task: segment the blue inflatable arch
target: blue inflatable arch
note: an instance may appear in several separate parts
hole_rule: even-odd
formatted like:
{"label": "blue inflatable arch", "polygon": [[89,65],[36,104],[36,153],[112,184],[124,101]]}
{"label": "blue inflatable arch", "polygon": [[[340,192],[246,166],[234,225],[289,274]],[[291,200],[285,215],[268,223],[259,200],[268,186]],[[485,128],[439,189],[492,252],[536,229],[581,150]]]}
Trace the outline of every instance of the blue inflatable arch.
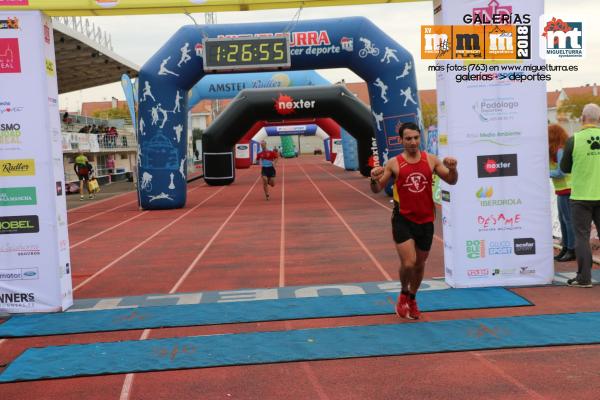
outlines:
{"label": "blue inflatable arch", "polygon": [[[201,44],[203,39],[224,36],[252,36],[280,34],[289,28],[289,22],[184,26],[143,66],[139,74],[139,106],[138,113],[139,147],[138,188],[141,207],[145,209],[168,209],[184,207],[186,200],[186,164],[188,91],[204,76]],[[401,149],[396,130],[399,123],[413,121],[422,126],[413,57],[407,51],[365,17],[299,21],[293,25],[293,31],[285,33],[290,36],[291,70],[306,70],[348,67],[368,84],[373,120],[377,130],[376,143],[377,155],[381,159],[384,153],[391,157],[397,154]]]}

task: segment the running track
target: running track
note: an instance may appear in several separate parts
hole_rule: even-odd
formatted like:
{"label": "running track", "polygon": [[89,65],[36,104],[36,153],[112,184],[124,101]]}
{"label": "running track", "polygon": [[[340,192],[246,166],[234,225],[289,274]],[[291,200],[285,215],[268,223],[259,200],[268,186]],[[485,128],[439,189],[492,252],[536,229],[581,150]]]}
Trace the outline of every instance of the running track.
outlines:
{"label": "running track", "polygon": [[[265,201],[257,168],[239,170],[235,184],[224,187],[208,187],[200,180],[189,184],[187,205],[185,209],[147,212],[138,210],[133,192],[71,210],[69,220],[74,293],[75,299],[169,293],[391,280],[397,279],[397,259],[389,229],[390,203],[386,196],[370,194],[366,179],[334,167],[317,157],[283,160],[278,169],[278,184],[269,201]],[[597,399],[600,392],[600,346],[576,346],[356,359],[231,367],[80,378],[0,385],[0,399],[393,399],[565,399]],[[194,335],[388,323],[401,323],[393,315],[261,323],[86,334],[0,341],[0,364],[6,365],[27,347]],[[426,320],[455,319],[600,310],[599,288],[585,290],[561,287],[515,289],[534,303],[536,307],[427,313]],[[436,236],[425,277],[443,276],[443,255],[441,238]],[[442,236],[438,220],[437,234]]]}

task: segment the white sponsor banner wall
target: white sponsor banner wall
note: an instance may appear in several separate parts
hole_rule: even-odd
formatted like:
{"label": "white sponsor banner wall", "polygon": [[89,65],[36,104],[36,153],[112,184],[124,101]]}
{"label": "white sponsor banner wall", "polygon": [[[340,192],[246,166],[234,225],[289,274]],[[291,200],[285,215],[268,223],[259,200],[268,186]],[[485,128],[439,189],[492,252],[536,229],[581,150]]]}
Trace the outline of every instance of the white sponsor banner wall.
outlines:
{"label": "white sponsor banner wall", "polygon": [[[548,172],[546,82],[530,81],[523,83],[495,78],[487,81],[455,81],[456,72],[439,72],[437,85],[440,145],[440,156],[453,155],[458,159],[459,181],[456,186],[442,185],[443,224],[445,244],[445,277],[448,284],[455,287],[498,286],[513,286],[551,283],[553,276],[552,228]],[[472,16],[482,10],[489,15],[511,11],[513,15],[530,15],[531,35],[531,59],[519,63],[543,65],[538,49],[538,18],[543,12],[543,0],[516,1],[506,0],[440,0],[435,2],[435,24],[440,25],[465,25],[464,15]],[[450,60],[439,63],[447,65],[469,65],[469,61]]]}
{"label": "white sponsor banner wall", "polygon": [[[0,113],[0,124],[3,128],[0,137],[0,311],[13,313],[57,311],[65,310],[72,305],[72,288],[62,152],[63,147],[58,106],[58,93],[51,20],[38,11],[18,12],[1,11],[0,20],[18,20],[18,28],[0,29],[0,105],[5,112]],[[7,126],[13,137],[8,142],[5,135]]]}

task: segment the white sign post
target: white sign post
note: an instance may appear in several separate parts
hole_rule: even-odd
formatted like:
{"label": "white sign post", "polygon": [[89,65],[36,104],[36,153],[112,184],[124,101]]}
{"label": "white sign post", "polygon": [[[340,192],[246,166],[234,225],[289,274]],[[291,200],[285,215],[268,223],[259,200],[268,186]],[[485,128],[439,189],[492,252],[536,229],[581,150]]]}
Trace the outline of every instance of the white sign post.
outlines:
{"label": "white sign post", "polygon": [[[554,274],[548,177],[548,160],[546,86],[545,81],[500,79],[500,73],[492,73],[484,79],[465,79],[466,75],[480,75],[480,70],[468,65],[475,64],[502,66],[543,65],[538,49],[538,18],[543,12],[543,0],[520,1],[470,0],[439,0],[434,3],[436,25],[467,25],[469,20],[482,24],[520,16],[520,22],[509,22],[517,25],[527,19],[531,28],[530,59],[514,61],[487,63],[483,60],[463,59],[443,61],[445,72],[438,72],[438,102],[440,155],[453,155],[458,159],[459,181],[455,186],[442,185],[443,223],[445,246],[445,279],[452,287],[513,286],[551,283]],[[504,39],[502,35],[494,33],[492,40]],[[449,66],[460,69],[448,72]],[[459,71],[464,65],[468,69]]]}
{"label": "white sign post", "polygon": [[72,305],[72,287],[62,153],[62,140],[58,102],[58,94],[52,23],[50,18],[37,11],[13,12],[2,11],[0,21],[11,21],[0,32],[0,139],[0,311],[13,313],[63,311]]}

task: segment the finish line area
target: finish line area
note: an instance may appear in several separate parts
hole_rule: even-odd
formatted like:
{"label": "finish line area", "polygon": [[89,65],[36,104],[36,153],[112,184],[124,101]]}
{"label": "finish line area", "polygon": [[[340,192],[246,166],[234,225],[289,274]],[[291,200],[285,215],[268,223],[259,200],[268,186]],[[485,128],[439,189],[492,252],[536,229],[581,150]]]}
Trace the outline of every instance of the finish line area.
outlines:
{"label": "finish line area", "polygon": [[[594,210],[595,231],[587,232],[589,215],[576,210],[598,199],[600,116],[597,86],[589,87],[594,104],[566,112],[573,89],[562,84],[591,78],[584,65],[585,43],[595,43],[589,23],[567,13],[567,7],[540,0],[399,0],[271,1],[209,0],[0,0],[0,121],[0,375],[0,399],[96,400],[239,399],[246,400],[463,399],[597,399],[600,392],[600,267],[588,262],[587,240],[596,252],[599,222]],[[82,90],[119,80],[126,101],[120,103],[113,88],[110,103],[94,105]],[[139,66],[117,54],[107,33],[79,16],[101,17],[119,36],[119,52],[143,61]],[[288,9],[297,7],[295,14],[228,15],[218,23],[214,13]],[[552,77],[547,69],[562,54],[574,63]],[[69,103],[78,89],[81,108],[75,115]],[[593,15],[594,5],[581,3],[580,15]],[[554,128],[560,130],[560,147],[552,138]],[[96,197],[99,181],[111,183]],[[76,175],[79,200],[69,182]],[[554,257],[560,235],[564,248]],[[387,3],[406,3],[401,10]],[[193,15],[203,13],[204,25]],[[562,73],[580,72],[576,79]]]}
{"label": "finish line area", "polygon": [[[80,370],[71,376],[96,374],[92,376],[1,384],[1,398],[61,398],[65,399],[150,398],[223,398],[257,399],[282,397],[331,399],[386,398],[460,398],[555,398],[568,395],[574,398],[594,399],[600,388],[596,378],[583,385],[565,385],[565,381],[600,368],[600,345],[568,345],[570,336],[533,320],[528,326],[540,328],[539,339],[522,347],[509,341],[501,346],[462,347],[415,351],[428,354],[410,355],[411,349],[400,349],[407,328],[429,345],[440,335],[439,323],[464,327],[468,339],[478,343],[502,340],[513,334],[511,318],[571,313],[575,321],[600,307],[598,287],[581,291],[558,284],[552,286],[502,289],[533,305],[424,312],[424,321],[406,322],[394,316],[392,303],[384,314],[174,327],[3,339],[0,343],[0,363],[5,373],[30,348],[38,347],[77,353],[78,349],[50,347],[68,345],[126,341],[110,356],[107,370],[93,360],[83,364],[90,368],[99,368],[100,373]],[[389,197],[372,194],[364,177],[332,166],[320,157],[306,156],[280,160],[277,184],[269,202],[264,200],[257,167],[239,171],[235,184],[213,188],[198,180],[190,183],[186,208],[151,212],[138,210],[133,191],[71,210],[68,215],[75,307],[64,315],[94,313],[102,310],[125,312],[120,321],[132,320],[152,309],[222,305],[240,308],[252,303],[345,297],[359,301],[375,295],[397,296],[397,258],[391,237]],[[233,344],[220,345],[220,351],[238,354],[238,362],[231,364],[216,356],[214,367],[187,361],[205,353],[198,340],[216,340],[223,335],[237,343],[238,334],[280,336],[271,348],[261,339],[263,346],[233,351]],[[280,348],[293,349],[286,340],[316,328],[319,342],[335,329],[350,330],[335,340],[338,353],[316,356],[299,345],[293,358],[268,359],[258,362],[256,358]],[[451,291],[439,277],[443,274],[443,246],[439,212],[436,233],[426,272],[424,290],[419,296]],[[341,353],[368,343],[345,340],[358,331],[381,337],[362,356]],[[149,368],[129,365],[120,370],[110,357],[138,359],[130,353],[133,346],[149,356]],[[556,281],[564,281],[576,268],[574,263],[557,264]],[[490,318],[508,318],[508,323],[495,330]],[[544,337],[544,331],[563,337],[557,342]],[[250,366],[239,359],[251,355]],[[49,362],[52,358],[45,353],[40,359]],[[60,373],[51,366],[55,378]]]}

